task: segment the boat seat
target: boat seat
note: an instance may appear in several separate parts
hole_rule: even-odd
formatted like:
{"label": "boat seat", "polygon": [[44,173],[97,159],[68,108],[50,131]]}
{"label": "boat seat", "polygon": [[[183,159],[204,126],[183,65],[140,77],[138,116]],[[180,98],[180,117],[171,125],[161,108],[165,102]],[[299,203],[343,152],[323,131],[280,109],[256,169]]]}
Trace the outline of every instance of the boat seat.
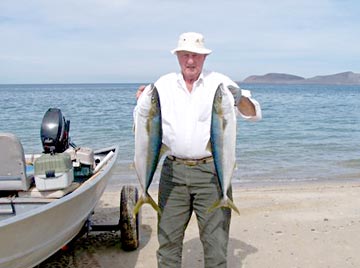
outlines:
{"label": "boat seat", "polygon": [[0,133],[0,191],[5,191],[9,190],[14,191],[27,191],[29,188],[33,177],[26,175],[26,168],[25,157],[23,147],[19,139],[14,135],[10,133]]}

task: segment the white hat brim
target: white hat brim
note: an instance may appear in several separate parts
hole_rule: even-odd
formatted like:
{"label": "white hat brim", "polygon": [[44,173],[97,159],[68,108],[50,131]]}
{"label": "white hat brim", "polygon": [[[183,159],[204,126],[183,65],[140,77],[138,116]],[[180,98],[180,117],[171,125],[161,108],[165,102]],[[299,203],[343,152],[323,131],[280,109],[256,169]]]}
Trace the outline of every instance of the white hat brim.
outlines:
{"label": "white hat brim", "polygon": [[212,50],[204,48],[187,47],[181,46],[183,47],[178,47],[172,50],[171,51],[172,54],[175,54],[180,51],[186,51],[199,54],[205,54],[207,55],[212,53]]}

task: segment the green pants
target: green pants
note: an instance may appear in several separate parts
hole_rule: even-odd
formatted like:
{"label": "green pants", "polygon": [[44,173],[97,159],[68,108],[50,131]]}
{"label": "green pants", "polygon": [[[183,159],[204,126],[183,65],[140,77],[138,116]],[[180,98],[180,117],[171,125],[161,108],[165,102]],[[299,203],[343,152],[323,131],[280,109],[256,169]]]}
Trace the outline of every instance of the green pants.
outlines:
{"label": "green pants", "polygon": [[163,165],[159,186],[159,205],[162,213],[158,220],[158,232],[159,248],[157,252],[158,262],[158,268],[173,267],[180,268],[181,264],[184,234],[190,219],[193,211],[195,212],[199,227],[200,239],[203,244],[205,268],[225,268],[227,260],[227,248],[229,237],[229,230],[231,215],[230,209],[224,208],[215,209],[211,212],[207,211],[221,196],[221,192],[213,163],[201,164],[194,166],[188,166],[166,158]]}

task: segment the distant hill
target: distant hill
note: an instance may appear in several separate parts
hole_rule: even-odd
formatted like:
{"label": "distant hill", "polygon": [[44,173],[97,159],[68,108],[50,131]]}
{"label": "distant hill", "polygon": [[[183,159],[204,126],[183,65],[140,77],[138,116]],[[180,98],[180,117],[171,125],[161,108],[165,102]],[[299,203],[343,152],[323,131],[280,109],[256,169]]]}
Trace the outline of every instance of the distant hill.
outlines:
{"label": "distant hill", "polygon": [[341,84],[356,85],[360,85],[360,74],[358,74],[351,72],[343,72],[345,73],[340,73],[331,75],[321,76],[316,76],[312,78],[307,79],[307,82],[315,84]]}
{"label": "distant hill", "polygon": [[289,74],[279,73],[269,73],[265,75],[253,75],[248,77],[241,82],[245,83],[276,84],[324,84],[347,85],[360,85],[360,74],[355,73],[351,72],[342,72],[344,73],[332,74],[334,75],[317,76],[310,78],[306,78],[299,76]]}

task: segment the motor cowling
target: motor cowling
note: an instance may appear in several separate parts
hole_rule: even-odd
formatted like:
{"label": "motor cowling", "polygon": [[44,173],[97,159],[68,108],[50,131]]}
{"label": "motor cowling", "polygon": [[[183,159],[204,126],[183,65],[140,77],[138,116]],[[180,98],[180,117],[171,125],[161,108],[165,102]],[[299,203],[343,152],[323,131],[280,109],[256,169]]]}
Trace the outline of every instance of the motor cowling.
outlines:
{"label": "motor cowling", "polygon": [[65,119],[60,109],[56,108],[49,108],[45,114],[42,120],[40,134],[44,153],[61,153],[68,149],[70,141],[69,140],[70,121]]}

